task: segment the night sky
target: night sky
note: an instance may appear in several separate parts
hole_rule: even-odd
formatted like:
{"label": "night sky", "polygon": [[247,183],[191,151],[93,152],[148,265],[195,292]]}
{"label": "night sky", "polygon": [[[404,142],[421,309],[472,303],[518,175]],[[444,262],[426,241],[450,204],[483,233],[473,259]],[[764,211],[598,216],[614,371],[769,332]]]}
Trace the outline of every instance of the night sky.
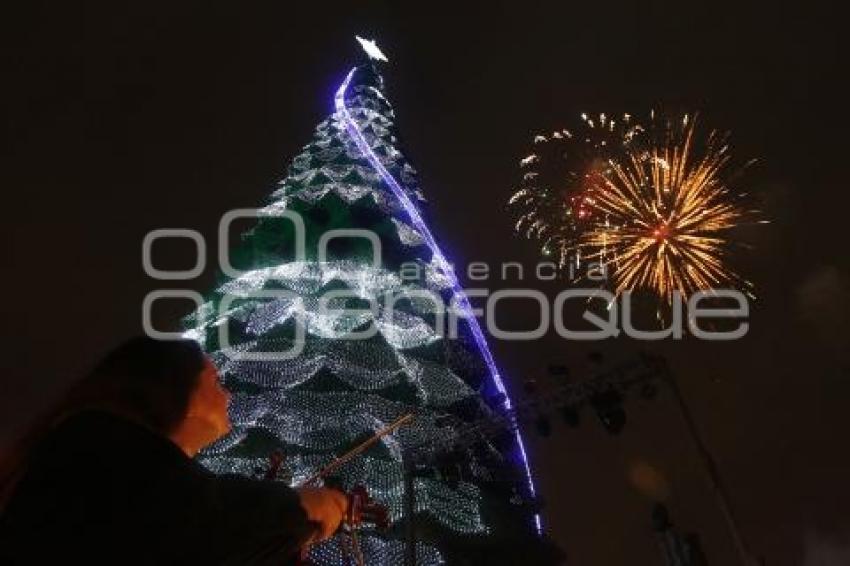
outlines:
{"label": "night sky", "polygon": [[[454,261],[520,262],[533,267],[538,247],[514,237],[505,204],[518,180],[518,162],[534,132],[575,123],[579,112],[641,112],[653,107],[701,112],[703,122],[730,132],[735,156],[759,159],[746,175],[749,190],[773,223],[738,233],[752,247],[735,253],[736,267],[755,282],[758,295],[745,339],[723,344],[696,341],[572,343],[553,335],[536,342],[492,342],[503,372],[515,387],[528,377],[546,381],[547,364],[566,363],[577,376],[591,370],[587,353],[598,350],[612,363],[644,348],[667,356],[727,486],[747,545],[770,566],[841,564],[816,557],[850,550],[850,457],[848,443],[850,281],[847,254],[846,102],[837,87],[847,69],[839,65],[840,19],[833,9],[817,4],[606,2],[445,4],[403,8],[386,4],[282,1],[263,6],[253,3],[29,3],[25,11],[3,14],[3,194],[3,366],[0,375],[0,444],[4,444],[111,346],[141,330],[141,303],[147,292],[164,286],[142,272],[141,240],[152,228],[195,228],[213,242],[223,212],[262,204],[318,122],[332,111],[332,94],[350,67],[362,59],[353,34],[375,37],[391,60],[384,72],[405,152],[420,174],[436,233]],[[679,528],[699,533],[711,565],[735,564],[732,546],[681,417],[668,392],[655,401],[627,401],[628,424],[620,436],[607,435],[589,412],[575,431],[556,423],[552,438],[531,440],[531,458],[545,503],[544,524],[575,565],[662,564],[650,527],[651,495],[634,487],[636,470],[654,469],[665,483],[653,496],[664,497]],[[190,266],[192,246],[176,243],[156,248],[158,267]],[[499,315],[517,327],[536,324],[527,304],[511,303]],[[213,284],[213,244],[206,273],[182,286],[204,292]],[[189,305],[179,304],[156,313],[161,329],[173,324]],[[554,295],[562,284],[523,283]],[[517,286],[516,279],[490,282],[491,288]]]}

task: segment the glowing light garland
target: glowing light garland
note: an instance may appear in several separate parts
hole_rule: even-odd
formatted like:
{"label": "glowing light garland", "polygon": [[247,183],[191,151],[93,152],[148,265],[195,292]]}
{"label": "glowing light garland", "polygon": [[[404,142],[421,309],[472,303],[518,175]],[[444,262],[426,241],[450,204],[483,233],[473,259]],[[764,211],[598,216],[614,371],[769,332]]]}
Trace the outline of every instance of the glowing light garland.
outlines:
{"label": "glowing light garland", "polygon": [[[493,383],[499,392],[504,395],[503,407],[507,410],[511,410],[512,406],[509,396],[500,375],[477,318],[473,315],[470,303],[451,267],[445,258],[418,210],[403,189],[372,150],[345,105],[345,95],[351,81],[359,67],[353,67],[335,94],[335,109],[356,145],[403,206],[416,230],[420,233],[440,268],[449,279],[460,307],[464,312],[479,351],[487,366]],[[530,495],[536,496],[529,463],[521,435],[517,429],[515,437],[525,471]],[[538,533],[542,533],[540,514],[535,514],[535,522]]]}

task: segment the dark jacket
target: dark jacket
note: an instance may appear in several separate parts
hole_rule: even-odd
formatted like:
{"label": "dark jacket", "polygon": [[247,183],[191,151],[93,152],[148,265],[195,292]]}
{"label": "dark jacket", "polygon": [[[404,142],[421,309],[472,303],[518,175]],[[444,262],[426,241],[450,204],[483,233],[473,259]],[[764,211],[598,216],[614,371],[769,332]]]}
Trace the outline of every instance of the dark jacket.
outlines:
{"label": "dark jacket", "polygon": [[218,565],[293,564],[301,542],[307,539],[312,528],[294,490],[276,482],[254,480],[233,475],[216,476],[204,469],[171,441],[134,422],[104,412],[86,411],[66,419],[45,437],[32,453],[29,465],[0,518],[0,564],[17,564]]}

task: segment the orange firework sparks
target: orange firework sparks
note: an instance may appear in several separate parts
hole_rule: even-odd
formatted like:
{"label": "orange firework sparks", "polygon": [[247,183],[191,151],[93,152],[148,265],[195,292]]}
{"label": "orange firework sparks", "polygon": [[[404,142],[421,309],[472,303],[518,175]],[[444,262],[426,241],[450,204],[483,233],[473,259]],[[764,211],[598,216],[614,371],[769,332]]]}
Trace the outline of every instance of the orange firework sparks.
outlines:
{"label": "orange firework sparks", "polygon": [[695,121],[685,116],[680,122],[664,127],[648,138],[648,143],[632,148],[622,162],[612,162],[610,173],[605,176],[604,189],[595,193],[591,206],[597,220],[578,242],[587,259],[594,259],[605,265],[616,293],[639,289],[650,290],[670,303],[676,290],[687,296],[695,291],[730,286],[748,288],[752,285],[741,278],[725,264],[724,258],[729,244],[727,232],[755,212],[743,207],[724,181],[724,174],[729,162],[728,147],[716,133],[710,134],[703,149],[695,150]]}

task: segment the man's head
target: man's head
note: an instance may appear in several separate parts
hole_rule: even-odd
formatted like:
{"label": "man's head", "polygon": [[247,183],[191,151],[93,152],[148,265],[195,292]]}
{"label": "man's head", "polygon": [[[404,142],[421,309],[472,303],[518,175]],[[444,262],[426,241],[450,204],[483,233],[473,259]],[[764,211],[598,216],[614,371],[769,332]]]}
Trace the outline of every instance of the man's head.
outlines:
{"label": "man's head", "polygon": [[37,421],[0,460],[0,509],[16,483],[33,447],[56,425],[67,417],[87,409],[100,409],[126,417],[170,439],[190,456],[229,432],[230,424],[227,409],[229,394],[220,384],[218,371],[197,342],[190,340],[157,340],[144,335],[126,341],[107,354],[89,374],[72,386],[61,401]]}
{"label": "man's head", "polygon": [[124,415],[170,438],[191,454],[228,433],[231,428],[227,408],[230,395],[220,383],[217,368],[196,342],[191,340],[157,340],[144,335],[126,341],[110,352],[93,371],[72,389],[60,413],[67,415],[85,408],[101,408]]}

